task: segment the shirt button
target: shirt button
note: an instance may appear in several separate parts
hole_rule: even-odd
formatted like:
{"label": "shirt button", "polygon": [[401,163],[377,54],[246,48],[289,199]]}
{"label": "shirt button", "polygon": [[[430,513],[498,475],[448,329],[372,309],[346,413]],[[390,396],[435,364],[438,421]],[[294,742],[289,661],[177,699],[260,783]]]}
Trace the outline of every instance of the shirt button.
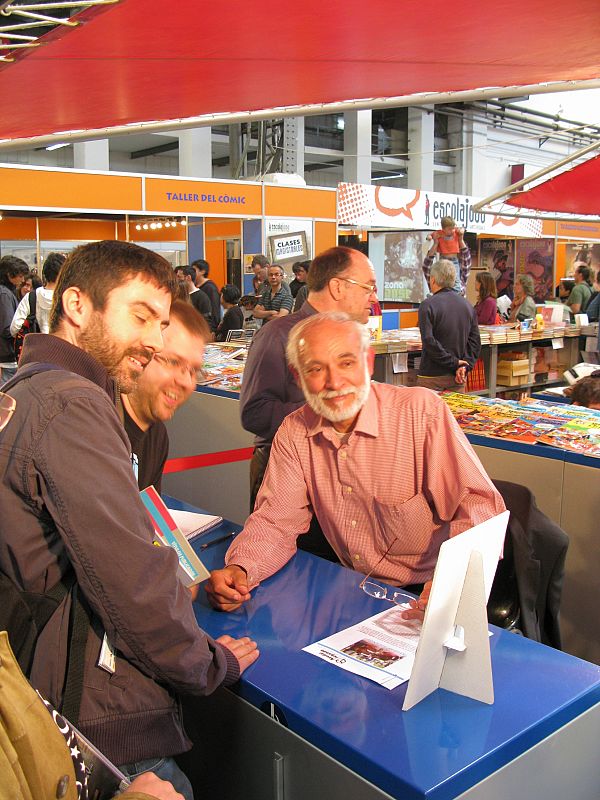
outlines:
{"label": "shirt button", "polygon": [[361,557],[359,554],[355,554],[354,558],[357,562],[358,561],[362,558]]}
{"label": "shirt button", "polygon": [[353,519],[352,521],[351,519],[351,525],[352,527],[356,527],[357,523],[357,520]]}
{"label": "shirt button", "polygon": [[340,453],[340,457],[342,458],[346,458],[347,456],[347,452],[344,450],[343,449]]}
{"label": "shirt button", "polygon": [[349,494],[352,493],[352,488],[351,486],[347,486],[346,488],[346,492]]}

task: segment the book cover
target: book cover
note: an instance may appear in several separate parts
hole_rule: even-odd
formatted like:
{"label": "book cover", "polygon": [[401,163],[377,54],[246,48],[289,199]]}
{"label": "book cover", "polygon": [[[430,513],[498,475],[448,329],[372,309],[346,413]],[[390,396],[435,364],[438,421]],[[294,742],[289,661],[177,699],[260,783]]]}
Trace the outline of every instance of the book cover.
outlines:
{"label": "book cover", "polygon": [[210,574],[193,550],[182,532],[177,526],[169,510],[164,503],[155,488],[151,486],[140,492],[141,499],[152,521],[156,536],[160,543],[172,547],[177,553],[180,566],[186,575],[185,585],[189,587],[198,583],[208,578]]}

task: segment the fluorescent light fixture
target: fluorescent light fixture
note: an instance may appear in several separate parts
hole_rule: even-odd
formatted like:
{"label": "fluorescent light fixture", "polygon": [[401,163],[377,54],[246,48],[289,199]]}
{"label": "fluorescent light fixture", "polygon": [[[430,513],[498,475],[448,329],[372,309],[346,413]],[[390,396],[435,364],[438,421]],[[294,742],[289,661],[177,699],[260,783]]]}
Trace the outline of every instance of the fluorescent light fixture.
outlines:
{"label": "fluorescent light fixture", "polygon": [[58,143],[50,145],[45,148],[47,151],[51,151],[70,146],[71,143],[67,142],[65,143]]}

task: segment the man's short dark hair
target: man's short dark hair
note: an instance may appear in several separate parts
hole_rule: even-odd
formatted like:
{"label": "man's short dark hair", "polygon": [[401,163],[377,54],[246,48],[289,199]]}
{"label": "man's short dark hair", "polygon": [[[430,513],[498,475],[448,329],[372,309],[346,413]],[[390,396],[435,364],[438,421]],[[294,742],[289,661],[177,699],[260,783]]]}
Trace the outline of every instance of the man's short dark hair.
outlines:
{"label": "man's short dark hair", "polygon": [[317,292],[323,290],[328,284],[331,279],[338,276],[344,272],[350,267],[352,256],[359,251],[343,246],[337,246],[328,249],[318,255],[312,260],[310,269],[307,279],[307,284],[309,292]]}
{"label": "man's short dark hair", "polygon": [[235,304],[239,302],[241,296],[241,292],[237,286],[231,284],[227,284],[222,287],[221,293],[224,301],[228,303]]}
{"label": "man's short dark hair", "polygon": [[170,310],[170,318],[176,318],[182,325],[192,336],[201,337],[206,344],[212,338],[209,326],[204,317],[189,302],[177,299],[172,302]]}
{"label": "man's short dark hair", "polygon": [[110,292],[132,278],[139,277],[174,295],[176,287],[176,280],[171,266],[165,258],[147,249],[130,242],[106,240],[78,246],[66,259],[60,271],[54,292],[49,324],[50,332],[54,332],[58,327],[64,315],[62,300],[64,292],[70,287],[77,287],[91,299],[93,308],[98,311],[103,311]]}
{"label": "man's short dark hair", "polygon": [[197,259],[191,262],[191,266],[195,268],[199,271],[204,274],[205,277],[208,277],[210,269],[209,263],[204,259]]}
{"label": "man's short dark hair", "polygon": [[312,262],[308,259],[307,261],[295,262],[292,268],[293,273],[296,274],[302,269],[307,273],[309,272],[310,266]]}
{"label": "man's short dark hair", "polygon": [[9,278],[14,278],[18,276],[29,277],[30,273],[30,268],[24,260],[16,256],[11,255],[7,255],[0,258],[0,284],[14,290],[14,285],[10,282]]}
{"label": "man's short dark hair", "polygon": [[43,278],[46,283],[53,283],[57,280],[59,272],[67,257],[62,253],[52,252],[46,258],[43,265],[42,274]]}
{"label": "man's short dark hair", "polygon": [[264,268],[269,266],[269,261],[263,254],[258,254],[253,257],[251,264],[252,269],[257,265],[258,265]]}
{"label": "man's short dark hair", "polygon": [[194,282],[196,277],[196,272],[193,266],[189,265],[182,268],[183,270],[184,275],[190,277]]}

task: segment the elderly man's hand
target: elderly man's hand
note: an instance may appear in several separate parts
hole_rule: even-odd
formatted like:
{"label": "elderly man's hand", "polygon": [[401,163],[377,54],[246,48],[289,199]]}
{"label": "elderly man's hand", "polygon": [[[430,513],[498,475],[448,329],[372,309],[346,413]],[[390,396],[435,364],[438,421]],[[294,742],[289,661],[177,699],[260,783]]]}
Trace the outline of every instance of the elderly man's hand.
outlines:
{"label": "elderly man's hand", "polygon": [[212,571],[211,576],[205,585],[209,601],[214,608],[225,611],[232,611],[238,608],[251,597],[248,587],[246,573],[242,568],[236,565],[231,565],[222,569]]}
{"label": "elderly man's hand", "polygon": [[414,619],[423,620],[425,611],[429,598],[433,581],[430,580],[424,584],[424,587],[422,592],[418,599],[412,600],[410,602],[411,608],[404,611],[403,610],[401,615],[403,619]]}

